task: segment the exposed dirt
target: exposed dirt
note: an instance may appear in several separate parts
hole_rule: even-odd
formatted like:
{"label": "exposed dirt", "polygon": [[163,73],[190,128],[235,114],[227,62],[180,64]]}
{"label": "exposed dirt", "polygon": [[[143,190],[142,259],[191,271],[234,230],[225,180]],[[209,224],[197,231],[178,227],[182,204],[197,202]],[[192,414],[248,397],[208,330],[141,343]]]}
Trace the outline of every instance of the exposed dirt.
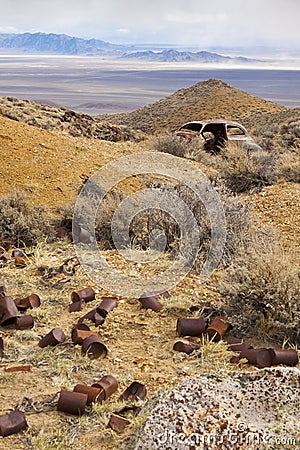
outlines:
{"label": "exposed dirt", "polygon": [[[57,267],[67,258],[74,255],[73,246],[62,241],[51,246],[41,243],[26,268],[16,268],[10,252],[6,254],[10,262],[0,270],[0,283],[6,286],[8,294],[14,298],[32,293],[40,294],[42,305],[31,312],[35,320],[34,330],[17,331],[10,327],[0,329],[0,334],[4,340],[4,356],[0,361],[0,414],[4,414],[17,405],[26,412],[29,429],[23,434],[0,439],[0,449],[91,449],[117,449],[119,436],[107,427],[110,414],[123,404],[117,398],[132,381],[137,380],[147,385],[148,400],[161,390],[170,388],[188,374],[220,368],[231,370],[228,361],[232,354],[228,352],[224,343],[218,344],[203,342],[204,352],[186,357],[171,350],[176,338],[176,322],[178,317],[197,317],[202,311],[190,313],[189,306],[210,301],[216,309],[221,308],[221,300],[210,283],[202,284],[199,277],[189,274],[171,293],[171,298],[162,300],[164,307],[159,313],[143,309],[137,299],[118,298],[118,305],[108,316],[103,326],[98,329],[101,337],[109,349],[107,357],[100,360],[92,360],[81,354],[81,348],[71,343],[70,332],[76,320],[100,302],[102,296],[112,294],[96,286],[97,292],[96,299],[85,307],[84,311],[70,314],[68,308],[72,290],[92,284],[81,268],[77,268],[74,276],[62,277],[61,290],[45,286],[40,283],[41,274],[36,267],[43,265]],[[1,195],[11,193],[15,187],[26,191],[32,204],[45,206],[54,215],[58,206],[66,205],[74,198],[83,181],[108,162],[121,156],[150,150],[147,141],[114,143],[81,137],[72,137],[66,132],[48,131],[0,116]],[[300,248],[299,185],[294,183],[280,183],[264,189],[259,193],[243,197],[245,201],[249,201],[263,223],[274,226],[285,245]],[[96,405],[92,412],[79,418],[56,412],[57,395],[61,388],[72,389],[76,383],[90,384],[99,380],[106,373],[116,377],[119,383],[119,390],[102,405]],[[67,342],[57,347],[41,349],[37,345],[40,337],[58,325],[67,334]],[[109,263],[130,273],[131,266],[120,261],[115,251],[105,252]],[[5,368],[29,363],[31,368],[29,372],[5,372]],[[141,422],[140,418],[131,420],[130,426],[121,438],[133,432]],[[257,106],[254,99],[250,109],[270,107],[272,111],[277,109],[267,102]],[[242,98],[233,106],[243,114],[240,109],[243,102]],[[138,181],[129,181],[130,190],[136,188]],[[219,103],[215,103],[210,111],[218,110]],[[183,117],[174,117],[174,125]],[[240,370],[251,370],[244,364]],[[158,265],[154,271],[164,269]]]}

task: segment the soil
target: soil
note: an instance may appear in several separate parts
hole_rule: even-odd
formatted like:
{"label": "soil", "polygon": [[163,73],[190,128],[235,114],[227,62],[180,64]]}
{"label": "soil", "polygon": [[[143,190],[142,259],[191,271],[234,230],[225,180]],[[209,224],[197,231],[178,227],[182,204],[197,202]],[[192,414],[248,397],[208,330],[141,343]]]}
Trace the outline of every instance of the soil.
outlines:
{"label": "soil", "polygon": [[[210,302],[216,310],[222,309],[222,302],[210,282],[203,283],[200,278],[191,273],[171,291],[170,299],[162,299],[163,309],[158,313],[143,309],[138,299],[117,298],[118,306],[110,313],[102,326],[98,329],[91,325],[91,329],[97,330],[109,351],[105,358],[92,360],[81,353],[81,348],[70,341],[70,330],[80,317],[99,303],[102,296],[112,294],[95,285],[96,299],[87,305],[82,312],[68,313],[71,293],[75,290],[92,284],[81,267],[77,267],[73,276],[56,275],[51,282],[61,280],[58,284],[59,289],[43,285],[40,280],[43,272],[37,268],[42,266],[57,267],[68,258],[74,256],[73,246],[62,240],[51,246],[41,242],[24,268],[16,268],[11,252],[5,253],[9,263],[0,270],[0,285],[5,284],[8,294],[14,298],[34,293],[41,297],[42,303],[40,307],[31,311],[36,323],[32,330],[17,331],[10,326],[0,328],[0,333],[4,341],[4,355],[0,360],[0,414],[5,414],[17,406],[26,413],[29,429],[24,433],[0,439],[0,449],[83,449],[118,449],[118,442],[135,430],[141,422],[141,418],[131,418],[131,424],[121,436],[107,427],[110,415],[124,404],[117,399],[134,379],[146,385],[147,399],[153,399],[158,392],[170,389],[188,374],[211,371],[216,367],[230,370],[229,359],[232,353],[228,352],[225,343],[215,344],[202,342],[207,350],[206,356],[201,353],[186,356],[173,350],[173,344],[179,339],[176,335],[176,322],[179,317],[198,317],[202,311],[190,312],[190,306]],[[5,118],[0,117],[1,195],[11,193],[14,188],[25,190],[32,205],[44,205],[51,215],[57,215],[57,207],[67,205],[75,198],[82,182],[109,161],[121,156],[150,150],[148,142],[123,142],[115,143],[80,137],[73,137],[65,132],[44,130]],[[263,223],[275,227],[284,246],[300,249],[299,184],[291,183],[280,183],[263,189],[261,192],[244,197],[245,202],[249,201]],[[72,389],[78,383],[91,385],[107,373],[118,379],[119,389],[105,403],[94,406],[93,410],[81,417],[67,415],[56,411],[57,396],[61,389]],[[38,348],[39,338],[55,327],[60,327],[67,336],[66,342],[56,347]],[[115,251],[106,251],[106,257],[110,263],[122,267]],[[5,372],[6,367],[30,365],[30,372]],[[129,181],[129,190],[135,189],[139,181]],[[250,370],[245,364],[240,370]],[[131,269],[129,264],[126,269],[129,274]]]}

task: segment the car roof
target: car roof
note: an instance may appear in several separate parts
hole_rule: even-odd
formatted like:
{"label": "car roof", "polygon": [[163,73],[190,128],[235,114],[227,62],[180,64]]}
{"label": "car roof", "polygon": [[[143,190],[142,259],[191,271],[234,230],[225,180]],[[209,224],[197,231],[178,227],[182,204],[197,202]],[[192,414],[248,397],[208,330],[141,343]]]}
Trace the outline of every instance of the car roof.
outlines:
{"label": "car roof", "polygon": [[235,126],[239,126],[243,128],[244,128],[241,124],[235,121],[233,121],[222,119],[211,119],[207,120],[191,121],[190,121],[182,125],[183,126],[189,124],[204,124],[202,125],[211,124],[215,124],[213,123],[220,124],[225,124]]}

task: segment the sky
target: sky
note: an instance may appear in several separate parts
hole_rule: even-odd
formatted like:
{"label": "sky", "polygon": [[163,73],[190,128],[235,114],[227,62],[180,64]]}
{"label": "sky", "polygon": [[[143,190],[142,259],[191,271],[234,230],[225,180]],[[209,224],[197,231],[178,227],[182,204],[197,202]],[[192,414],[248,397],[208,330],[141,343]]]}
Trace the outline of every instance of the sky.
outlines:
{"label": "sky", "polygon": [[297,54],[300,46],[300,0],[186,0],[0,0],[0,33],[44,32],[62,33],[85,38],[96,38],[115,43],[153,43],[157,44],[161,43],[201,49],[218,48],[239,48],[252,49],[256,47],[267,47],[291,51]]}

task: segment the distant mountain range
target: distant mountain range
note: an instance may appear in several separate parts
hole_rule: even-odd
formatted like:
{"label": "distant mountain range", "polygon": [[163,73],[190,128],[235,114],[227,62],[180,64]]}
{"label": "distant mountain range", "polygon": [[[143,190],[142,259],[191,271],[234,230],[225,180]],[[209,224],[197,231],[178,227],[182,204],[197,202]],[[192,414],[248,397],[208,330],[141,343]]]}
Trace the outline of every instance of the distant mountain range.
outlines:
{"label": "distant mountain range", "polygon": [[43,53],[69,55],[107,55],[114,54],[118,55],[123,54],[127,47],[120,45],[111,44],[111,43],[96,39],[91,39],[87,40],[81,38],[73,37],[63,34],[56,34],[52,33],[48,34],[42,33],[25,33],[21,34],[0,34],[0,50],[6,50],[14,51],[18,53]]}
{"label": "distant mountain range", "polygon": [[72,55],[119,57],[123,59],[163,62],[191,62],[214,63],[225,63],[229,62],[250,64],[248,63],[258,62],[258,60],[246,58],[241,56],[237,57],[224,56],[216,53],[212,53],[205,51],[194,52],[186,51],[179,51],[171,49],[155,52],[151,50],[141,51],[136,51],[133,46],[118,45],[96,39],[85,39],[69,36],[64,34],[28,33],[20,34],[0,34],[0,53],[14,52],[15,53],[49,54]]}
{"label": "distant mountain range", "polygon": [[163,62],[191,62],[195,61],[206,63],[234,62],[245,63],[249,63],[256,62],[259,60],[245,58],[240,56],[238,57],[231,57],[205,51],[194,52],[184,51],[179,51],[172,49],[157,52],[149,51],[143,51],[128,53],[121,58],[140,60]]}

